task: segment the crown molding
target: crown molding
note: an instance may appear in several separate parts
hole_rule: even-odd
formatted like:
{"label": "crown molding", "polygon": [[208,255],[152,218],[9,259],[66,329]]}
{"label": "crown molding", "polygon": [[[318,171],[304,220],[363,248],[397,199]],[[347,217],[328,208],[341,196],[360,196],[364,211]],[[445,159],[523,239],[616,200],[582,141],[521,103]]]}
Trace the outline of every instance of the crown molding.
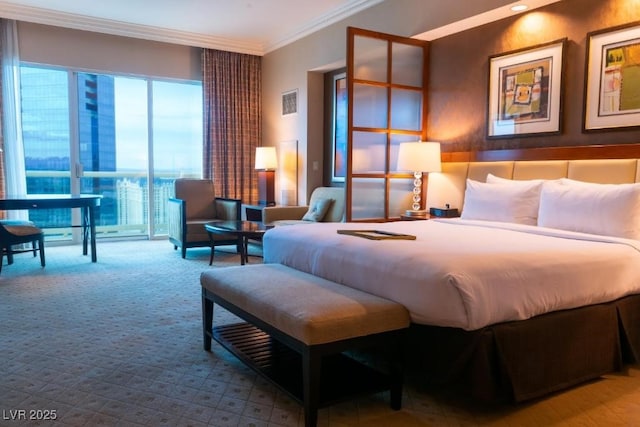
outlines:
{"label": "crown molding", "polygon": [[120,21],[97,18],[76,14],[53,11],[48,9],[19,5],[0,0],[0,17],[21,21],[113,35],[198,47],[216,49],[261,56],[265,54],[295,41],[340,20],[379,3],[384,0],[354,0],[328,14],[321,16],[293,33],[281,39],[266,44],[237,40],[210,35],[128,23]]}
{"label": "crown molding", "polygon": [[189,46],[224,50],[255,55],[264,55],[263,45],[259,43],[246,42],[202,34],[175,30],[164,28],[127,23],[120,21],[96,18],[75,14],[59,12],[45,9],[25,6],[5,2],[0,0],[0,17],[21,21],[100,33]]}
{"label": "crown molding", "polygon": [[265,53],[275,50],[302,38],[361,11],[383,2],[385,0],[352,0],[343,6],[317,18],[295,32],[279,40],[273,41],[266,46]]}

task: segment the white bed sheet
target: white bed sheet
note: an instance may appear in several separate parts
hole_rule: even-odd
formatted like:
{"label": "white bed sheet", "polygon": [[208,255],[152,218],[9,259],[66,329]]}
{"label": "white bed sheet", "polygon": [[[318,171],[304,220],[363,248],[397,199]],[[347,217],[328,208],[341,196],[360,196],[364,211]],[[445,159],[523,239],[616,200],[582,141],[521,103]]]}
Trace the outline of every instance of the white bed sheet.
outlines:
{"label": "white bed sheet", "polygon": [[[414,323],[475,330],[496,323],[525,319],[544,313],[610,301],[626,295],[640,293],[640,242],[525,225],[455,219],[421,221],[405,221],[386,223],[323,223],[277,227],[264,234],[264,262],[282,264],[401,303],[409,310]],[[337,233],[338,229],[376,229],[415,235],[417,240],[371,240]]]}

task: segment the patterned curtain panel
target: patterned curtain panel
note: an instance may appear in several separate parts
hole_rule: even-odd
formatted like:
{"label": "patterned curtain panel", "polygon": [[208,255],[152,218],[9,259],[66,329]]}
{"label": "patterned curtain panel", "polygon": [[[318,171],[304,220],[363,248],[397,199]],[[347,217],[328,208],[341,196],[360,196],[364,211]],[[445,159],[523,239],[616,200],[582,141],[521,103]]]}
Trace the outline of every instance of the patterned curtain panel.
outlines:
{"label": "patterned curtain panel", "polygon": [[258,198],[257,183],[257,175],[254,169],[255,150],[261,143],[261,58],[257,56],[208,49],[204,49],[202,61],[203,67],[204,117],[204,158],[203,173],[206,178],[213,178],[216,196],[242,199],[243,203],[256,203]]}

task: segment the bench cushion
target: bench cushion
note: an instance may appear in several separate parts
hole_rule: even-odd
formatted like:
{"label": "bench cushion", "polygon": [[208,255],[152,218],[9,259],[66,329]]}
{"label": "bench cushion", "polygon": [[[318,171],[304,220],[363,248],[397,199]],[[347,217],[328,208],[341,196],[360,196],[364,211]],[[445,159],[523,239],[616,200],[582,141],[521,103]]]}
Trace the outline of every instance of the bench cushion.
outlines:
{"label": "bench cushion", "polygon": [[351,288],[278,264],[258,264],[249,266],[234,266],[209,270],[201,274],[201,285],[215,295],[269,324],[288,335],[308,345],[321,344],[405,328],[410,324],[409,313],[405,307],[397,303]]}

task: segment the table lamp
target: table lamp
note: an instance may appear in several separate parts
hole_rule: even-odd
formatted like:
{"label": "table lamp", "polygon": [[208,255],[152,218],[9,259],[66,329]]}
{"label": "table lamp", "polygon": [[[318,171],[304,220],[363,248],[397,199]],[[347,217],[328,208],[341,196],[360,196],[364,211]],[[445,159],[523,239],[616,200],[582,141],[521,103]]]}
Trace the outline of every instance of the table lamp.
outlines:
{"label": "table lamp", "polygon": [[441,157],[440,144],[436,142],[406,142],[399,145],[397,168],[398,171],[410,171],[414,173],[414,178],[413,199],[412,209],[406,211],[406,216],[426,217],[428,211],[421,209],[422,183],[422,177],[423,173],[434,172],[441,172]]}
{"label": "table lamp", "polygon": [[256,147],[255,165],[255,169],[258,170],[258,186],[259,198],[258,202],[260,205],[271,206],[275,205],[275,191],[274,187],[275,175],[275,170],[277,167],[276,147]]}

